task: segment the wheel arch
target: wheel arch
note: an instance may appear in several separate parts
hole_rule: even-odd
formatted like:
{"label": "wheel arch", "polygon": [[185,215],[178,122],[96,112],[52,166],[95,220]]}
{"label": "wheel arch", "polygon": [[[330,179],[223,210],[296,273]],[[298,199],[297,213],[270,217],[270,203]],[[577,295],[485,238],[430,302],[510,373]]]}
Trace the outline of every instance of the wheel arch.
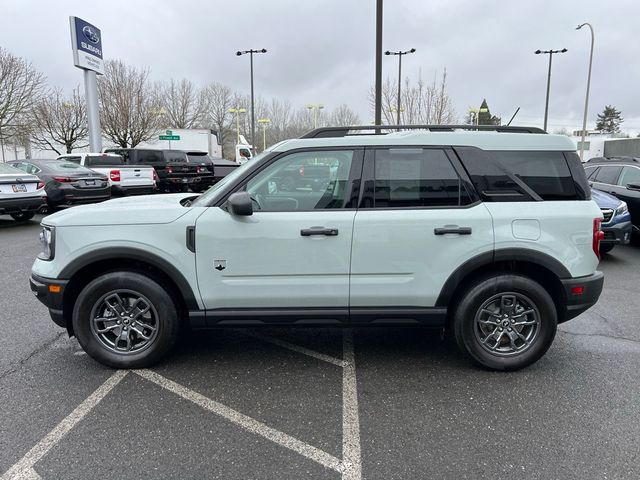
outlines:
{"label": "wheel arch", "polygon": [[150,276],[168,290],[173,297],[183,318],[187,318],[188,310],[200,310],[193,290],[184,276],[177,268],[166,260],[154,254],[134,248],[120,247],[113,247],[86,254],[68,264],[61,272],[59,278],[70,279],[63,293],[63,317],[66,323],[69,334],[73,335],[71,318],[76,299],[86,284],[98,276],[113,271],[130,271]]}
{"label": "wheel arch", "polygon": [[544,253],[521,248],[506,248],[484,253],[471,258],[456,269],[449,277],[443,286],[436,302],[436,307],[447,307],[454,303],[464,293],[465,287],[479,277],[495,272],[520,273],[538,282],[551,296],[555,304],[559,323],[567,321],[566,306],[566,295],[560,279],[565,278],[571,278],[570,272],[559,261]]}

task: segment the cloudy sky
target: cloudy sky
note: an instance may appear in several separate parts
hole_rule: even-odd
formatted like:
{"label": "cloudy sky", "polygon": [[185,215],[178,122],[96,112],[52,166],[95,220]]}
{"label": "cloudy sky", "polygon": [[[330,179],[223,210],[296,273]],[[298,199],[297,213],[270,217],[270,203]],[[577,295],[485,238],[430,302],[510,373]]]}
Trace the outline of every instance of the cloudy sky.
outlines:
{"label": "cloudy sky", "polygon": [[[236,0],[232,1],[210,0],[0,0],[0,45],[18,56],[25,57],[46,74],[51,84],[70,89],[81,81],[81,72],[72,65],[68,16],[76,15],[102,28],[104,58],[121,58],[124,62],[150,68],[154,80],[185,77],[200,85],[217,80],[239,91],[249,92],[249,58],[235,56],[236,49],[267,48],[269,53],[255,57],[256,95],[290,99],[295,106],[321,102],[329,109],[346,102],[367,122],[373,120],[366,94],[374,82],[375,0]],[[533,0],[385,0],[383,49],[394,50],[416,48],[416,53],[403,59],[403,73],[415,81],[420,75],[428,82],[447,68],[450,92],[460,121],[470,106],[477,106],[486,97],[492,112],[507,120],[518,106],[522,108],[513,124],[542,125],[548,57],[532,53],[538,49],[569,49],[565,54],[554,56],[548,129],[579,129],[582,121],[590,41],[588,29],[574,30],[579,23],[590,22],[594,26],[596,38],[588,125],[593,128],[597,113],[610,103],[623,112],[625,130],[640,132],[640,33],[638,26],[640,3],[636,0]],[[397,58],[384,56],[383,75],[397,76]]]}

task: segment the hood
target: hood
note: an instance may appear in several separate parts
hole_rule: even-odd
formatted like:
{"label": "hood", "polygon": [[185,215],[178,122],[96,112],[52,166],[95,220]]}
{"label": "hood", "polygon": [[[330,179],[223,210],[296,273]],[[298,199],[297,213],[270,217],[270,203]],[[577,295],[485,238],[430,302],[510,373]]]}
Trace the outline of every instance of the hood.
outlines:
{"label": "hood", "polygon": [[621,200],[607,193],[594,189],[592,189],[592,198],[601,209],[603,208],[616,209],[621,204]]}
{"label": "hood", "polygon": [[77,206],[71,207],[48,216],[43,220],[43,224],[62,227],[69,226],[131,225],[140,224],[164,224],[173,222],[188,212],[189,208],[181,205],[180,201],[184,199],[197,196],[192,193],[180,193],[178,194],[162,194],[120,198],[106,201],[101,203]]}

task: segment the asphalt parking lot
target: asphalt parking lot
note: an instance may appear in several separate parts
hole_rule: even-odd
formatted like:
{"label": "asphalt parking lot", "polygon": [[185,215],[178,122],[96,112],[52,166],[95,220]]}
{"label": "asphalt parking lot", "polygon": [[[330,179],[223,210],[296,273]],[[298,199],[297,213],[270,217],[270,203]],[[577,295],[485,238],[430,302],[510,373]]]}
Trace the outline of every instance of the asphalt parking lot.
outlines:
{"label": "asphalt parking lot", "polygon": [[441,342],[438,332],[419,329],[267,329],[216,330],[186,337],[171,357],[151,370],[128,372],[109,370],[87,357],[75,342],[49,320],[46,310],[32,295],[27,284],[30,266],[39,249],[37,237],[39,217],[22,225],[1,217],[0,222],[0,304],[3,338],[0,360],[0,471],[4,478],[41,479],[79,478],[362,479],[487,479],[510,478],[543,479],[632,479],[640,477],[640,343],[639,246],[618,247],[600,263],[606,275],[604,294],[596,307],[560,328],[554,344],[543,360],[525,370],[513,373],[488,372],[471,366],[450,344]]}

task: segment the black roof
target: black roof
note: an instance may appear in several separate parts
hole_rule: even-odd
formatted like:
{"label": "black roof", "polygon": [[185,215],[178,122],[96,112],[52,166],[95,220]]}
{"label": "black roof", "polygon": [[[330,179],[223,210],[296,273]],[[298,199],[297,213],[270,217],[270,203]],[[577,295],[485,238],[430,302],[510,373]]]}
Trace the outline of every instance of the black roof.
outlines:
{"label": "black roof", "polygon": [[590,163],[594,164],[599,163],[624,163],[635,164],[640,163],[640,158],[636,157],[626,156],[615,156],[613,157],[594,157],[586,161],[586,163]]}
{"label": "black roof", "polygon": [[547,132],[540,128],[536,127],[513,126],[493,125],[466,125],[368,125],[354,126],[324,127],[315,129],[303,135],[301,138],[316,138],[341,137],[355,135],[386,134],[396,131],[409,130],[425,130],[433,132],[451,132],[457,130],[488,131],[511,133],[519,133],[546,134]]}

